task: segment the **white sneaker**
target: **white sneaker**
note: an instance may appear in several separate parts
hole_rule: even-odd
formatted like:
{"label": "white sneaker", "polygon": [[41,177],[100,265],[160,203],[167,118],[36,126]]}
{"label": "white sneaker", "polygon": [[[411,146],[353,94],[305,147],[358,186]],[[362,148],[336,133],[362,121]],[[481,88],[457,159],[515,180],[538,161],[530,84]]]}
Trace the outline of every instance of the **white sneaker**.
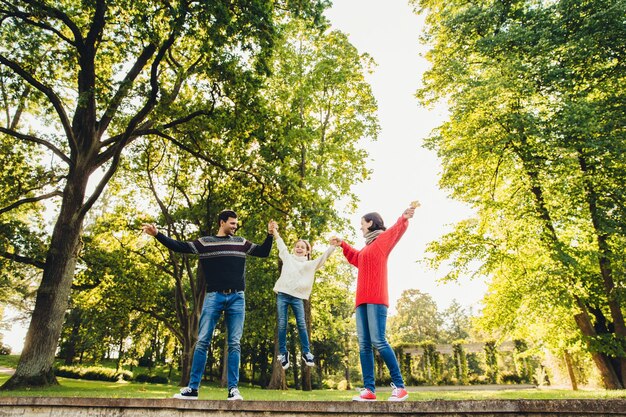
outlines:
{"label": "white sneaker", "polygon": [[173,398],[185,400],[197,400],[198,398],[198,391],[197,389],[193,389],[189,387],[185,387],[181,389],[179,394],[174,394]]}
{"label": "white sneaker", "polygon": [[315,366],[314,360],[314,356],[312,353],[308,352],[304,354],[303,353],[302,358],[304,362],[307,366],[311,367]]}
{"label": "white sneaker", "polygon": [[227,400],[243,400],[243,398],[239,391],[237,387],[234,387],[229,389],[228,396]]}

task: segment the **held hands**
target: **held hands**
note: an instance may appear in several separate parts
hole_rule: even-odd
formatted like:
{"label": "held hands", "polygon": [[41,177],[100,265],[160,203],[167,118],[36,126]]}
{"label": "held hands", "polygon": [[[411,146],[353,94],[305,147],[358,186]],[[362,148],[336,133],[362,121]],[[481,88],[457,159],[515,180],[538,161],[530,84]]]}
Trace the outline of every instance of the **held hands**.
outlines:
{"label": "held hands", "polygon": [[145,223],[143,224],[142,225],[142,231],[147,234],[151,236],[156,236],[158,232],[158,230],[155,225],[151,224],[147,224]]}
{"label": "held hands", "polygon": [[278,225],[276,221],[272,220],[271,219],[268,225],[268,234],[271,234],[276,237],[279,235],[278,230]]}
{"label": "held hands", "polygon": [[332,237],[331,237],[329,242],[330,244],[331,245],[337,247],[341,245],[342,241],[343,240],[335,236],[334,236]]}

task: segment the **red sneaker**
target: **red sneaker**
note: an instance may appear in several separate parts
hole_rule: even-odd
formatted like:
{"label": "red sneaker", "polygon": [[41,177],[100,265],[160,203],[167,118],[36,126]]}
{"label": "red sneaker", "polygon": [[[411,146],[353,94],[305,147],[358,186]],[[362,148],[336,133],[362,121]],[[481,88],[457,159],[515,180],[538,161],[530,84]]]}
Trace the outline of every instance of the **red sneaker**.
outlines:
{"label": "red sneaker", "polygon": [[353,401],[376,401],[376,397],[375,393],[370,390],[366,388],[359,389],[360,395],[356,396],[353,397]]}
{"label": "red sneaker", "polygon": [[390,397],[389,396],[388,401],[404,401],[409,398],[408,397],[408,393],[405,388],[399,388],[395,386],[396,385],[392,383],[391,385],[392,389],[392,393]]}

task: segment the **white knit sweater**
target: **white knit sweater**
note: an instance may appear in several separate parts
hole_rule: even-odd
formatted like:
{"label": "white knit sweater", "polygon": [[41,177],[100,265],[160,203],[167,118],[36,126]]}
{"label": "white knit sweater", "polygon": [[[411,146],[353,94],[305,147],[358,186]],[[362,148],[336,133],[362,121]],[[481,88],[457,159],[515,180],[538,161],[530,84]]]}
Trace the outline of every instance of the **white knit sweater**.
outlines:
{"label": "white knit sweater", "polygon": [[331,245],[320,257],[310,260],[303,256],[296,256],[289,251],[281,237],[277,236],[276,241],[279,252],[279,256],[283,263],[281,274],[273,289],[276,293],[281,292],[299,298],[308,300],[311,294],[315,276],[315,271],[321,267],[336,248]]}

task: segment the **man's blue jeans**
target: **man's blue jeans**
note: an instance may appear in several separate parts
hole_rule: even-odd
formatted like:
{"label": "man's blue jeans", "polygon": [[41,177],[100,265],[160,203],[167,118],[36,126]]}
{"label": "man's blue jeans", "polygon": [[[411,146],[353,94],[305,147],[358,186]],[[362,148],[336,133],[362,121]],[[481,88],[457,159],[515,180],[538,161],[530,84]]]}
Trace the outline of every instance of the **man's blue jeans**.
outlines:
{"label": "man's blue jeans", "polygon": [[198,389],[206,365],[208,348],[211,342],[214,330],[223,311],[224,312],[228,341],[227,378],[228,388],[237,387],[239,378],[240,352],[241,352],[240,343],[243,331],[245,316],[245,297],[243,291],[226,294],[215,292],[209,292],[205,296],[198,329],[198,340],[194,352],[190,376],[189,388]]}
{"label": "man's blue jeans", "polygon": [[310,349],[305,317],[303,300],[284,293],[278,292],[277,297],[278,329],[278,333],[279,353],[284,354],[287,352],[286,339],[288,316],[288,307],[291,306],[293,312],[296,320],[301,346],[302,354],[309,353]]}
{"label": "man's blue jeans", "polygon": [[356,318],[357,332],[359,347],[360,360],[364,383],[364,387],[375,393],[374,360],[373,348],[376,348],[389,370],[392,381],[398,388],[404,388],[404,384],[399,367],[397,359],[393,350],[386,339],[386,332],[387,306],[380,304],[360,304],[356,310]]}

